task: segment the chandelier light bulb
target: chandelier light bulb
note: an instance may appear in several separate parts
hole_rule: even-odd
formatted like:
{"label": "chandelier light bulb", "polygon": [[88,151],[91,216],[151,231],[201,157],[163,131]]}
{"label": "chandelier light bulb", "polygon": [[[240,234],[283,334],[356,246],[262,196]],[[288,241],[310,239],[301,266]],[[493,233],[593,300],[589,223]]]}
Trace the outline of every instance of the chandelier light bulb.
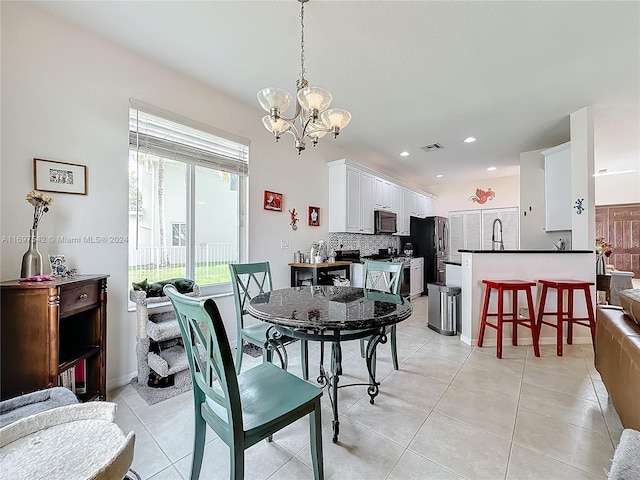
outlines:
{"label": "chandelier light bulb", "polygon": [[267,115],[262,118],[262,122],[265,128],[269,131],[273,133],[276,138],[279,138],[280,136],[291,128],[291,124],[280,118],[274,119],[269,115]]}
{"label": "chandelier light bulb", "polygon": [[339,108],[333,108],[325,111],[321,114],[321,119],[324,124],[329,128],[337,127],[341,129],[345,127],[349,124],[351,119],[351,115],[349,111]]}
{"label": "chandelier light bulb", "polygon": [[258,92],[257,97],[259,103],[265,111],[270,112],[275,108],[282,112],[286,111],[290,106],[292,97],[290,93],[283,89],[272,87],[267,87]]}

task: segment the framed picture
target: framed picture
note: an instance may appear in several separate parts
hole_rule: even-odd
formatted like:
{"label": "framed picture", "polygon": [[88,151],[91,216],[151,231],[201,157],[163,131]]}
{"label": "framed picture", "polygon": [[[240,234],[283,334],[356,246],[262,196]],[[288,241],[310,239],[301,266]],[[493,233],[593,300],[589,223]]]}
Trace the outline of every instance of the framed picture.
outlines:
{"label": "framed picture", "polygon": [[59,162],[34,158],[34,188],[41,191],[85,195],[87,194],[87,167],[82,165]]}
{"label": "framed picture", "polygon": [[308,208],[308,225],[311,226],[320,226],[320,207],[310,206]]}
{"label": "framed picture", "polygon": [[63,276],[67,273],[67,269],[64,255],[56,254],[55,255],[49,254],[49,261],[51,268],[51,274],[54,276]]}
{"label": "framed picture", "polygon": [[273,192],[265,190],[264,193],[264,209],[267,210],[278,211],[282,211],[282,203],[283,195],[280,193]]}

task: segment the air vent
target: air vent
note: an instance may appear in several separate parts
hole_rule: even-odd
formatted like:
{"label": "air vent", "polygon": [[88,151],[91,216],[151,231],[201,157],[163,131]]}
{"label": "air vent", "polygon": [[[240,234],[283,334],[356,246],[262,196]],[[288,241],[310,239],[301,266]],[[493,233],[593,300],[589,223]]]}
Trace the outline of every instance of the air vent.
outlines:
{"label": "air vent", "polygon": [[432,143],[434,144],[431,144],[420,147],[423,150],[429,152],[442,149],[444,148],[441,144],[437,143]]}

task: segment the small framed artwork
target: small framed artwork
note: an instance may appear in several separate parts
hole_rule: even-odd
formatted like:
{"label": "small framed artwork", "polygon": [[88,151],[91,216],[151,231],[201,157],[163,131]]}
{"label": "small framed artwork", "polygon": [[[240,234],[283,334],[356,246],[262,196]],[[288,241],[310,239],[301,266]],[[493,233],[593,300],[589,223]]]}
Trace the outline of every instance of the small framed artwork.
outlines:
{"label": "small framed artwork", "polygon": [[310,206],[308,208],[308,225],[311,226],[320,226],[320,207]]}
{"label": "small framed artwork", "polygon": [[41,191],[87,195],[87,167],[82,165],[40,159],[34,158],[34,189]]}
{"label": "small framed artwork", "polygon": [[51,274],[56,277],[60,276],[64,276],[67,274],[67,270],[66,263],[64,255],[56,254],[49,254],[49,261],[51,268]]}
{"label": "small framed artwork", "polygon": [[265,190],[264,193],[264,209],[267,210],[278,211],[282,211],[282,205],[283,195],[280,193],[273,192]]}

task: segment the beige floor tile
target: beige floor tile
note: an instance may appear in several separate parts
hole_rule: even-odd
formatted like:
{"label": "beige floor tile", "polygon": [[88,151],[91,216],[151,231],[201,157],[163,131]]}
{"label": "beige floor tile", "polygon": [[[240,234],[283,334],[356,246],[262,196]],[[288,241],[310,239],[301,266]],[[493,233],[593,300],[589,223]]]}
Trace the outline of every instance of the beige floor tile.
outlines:
{"label": "beige floor tile", "polygon": [[149,433],[144,428],[139,431],[136,431],[133,462],[131,466],[143,479],[147,479],[171,466],[171,462]]}
{"label": "beige floor tile", "polygon": [[492,395],[472,391],[451,385],[444,394],[433,410],[437,412],[494,434],[510,442],[512,439],[518,402],[516,398],[505,397],[501,399]]}
{"label": "beige floor tile", "polygon": [[344,416],[401,445],[406,447],[429,414],[431,410],[408,402],[402,392],[395,391],[391,392],[384,390],[375,399],[375,403],[371,405],[367,396],[363,398],[345,412]]}
{"label": "beige floor tile", "polygon": [[518,411],[514,439],[514,443],[531,449],[562,462],[596,475],[601,475],[603,469],[609,467],[613,453],[613,447],[609,435],[584,429],[535,412],[521,407]]}
{"label": "beige floor tile", "polygon": [[282,467],[269,477],[269,480],[290,480],[313,479],[313,469],[296,458],[292,458]]}
{"label": "beige floor tile", "polygon": [[452,381],[461,367],[460,363],[439,358],[429,354],[429,348],[430,342],[407,359],[402,366],[403,371],[432,378],[448,384]]}
{"label": "beige floor tile", "polygon": [[[524,354],[522,357],[514,355],[503,349],[503,358],[499,359],[493,354],[491,354],[483,349],[476,348],[470,355],[464,365],[486,372],[509,375],[517,375],[522,376],[524,369]],[[515,350],[511,348],[511,353]]]}
{"label": "beige floor tile", "polygon": [[[265,440],[245,450],[244,479],[260,480],[268,478],[283,466],[291,459],[292,455],[275,442],[269,442]],[[205,445],[200,480],[225,480],[229,478],[230,453],[229,448],[221,439],[217,438]],[[189,479],[192,458],[191,454],[174,464],[181,476]]]}
{"label": "beige floor tile", "polygon": [[408,371],[403,368],[393,372],[382,380],[380,387],[382,392],[387,392],[394,395],[401,395],[406,402],[426,410],[431,410],[436,404],[448,386],[448,384],[413,371]]}
{"label": "beige floor tile", "polygon": [[520,406],[559,420],[584,428],[602,433],[608,433],[604,420],[600,405],[597,401],[589,400],[542,387],[529,384],[525,382],[522,387],[520,399]]}
{"label": "beige floor tile", "polygon": [[524,447],[514,444],[512,448],[506,480],[539,480],[543,479],[564,480],[596,480],[600,478],[606,478],[605,475],[596,476]]}
{"label": "beige floor tile", "polygon": [[562,368],[561,364],[555,364],[552,362],[546,362],[536,365],[527,362],[525,366],[524,378],[524,382],[530,384],[544,387],[590,400],[597,401],[597,397],[590,377],[586,371],[586,367],[582,366],[583,371],[581,372],[578,366]]}
{"label": "beige floor tile", "polygon": [[130,397],[137,394],[136,390],[135,390],[131,384],[126,385],[107,391],[107,401],[112,402],[116,402],[116,403],[125,398]]}
{"label": "beige floor tile", "polygon": [[182,480],[183,478],[176,469],[172,466],[171,466],[152,476],[149,480]]}
{"label": "beige floor tile", "polygon": [[[332,443],[332,432],[330,426],[323,427],[323,451],[324,457],[325,479],[346,480],[364,480],[385,479],[397,462],[404,451],[403,447],[359,424],[343,416],[341,419],[339,439],[337,444]],[[310,453],[306,448],[295,456],[310,467]]]}
{"label": "beige floor tile", "polygon": [[[175,462],[179,460],[192,452],[194,439],[194,415],[192,407],[187,407],[175,412],[171,413],[146,425],[147,429],[156,442],[171,461]],[[205,442],[209,442],[218,437],[211,428],[207,428],[206,438]]]}
{"label": "beige floor tile", "polygon": [[147,404],[145,400],[138,394],[128,397],[124,399],[134,413],[144,425],[163,417],[170,413],[178,411],[193,404],[193,398],[191,390],[183,393],[151,406]]}
{"label": "beige floor tile", "polygon": [[465,363],[450,385],[490,396],[500,401],[517,401],[520,393],[522,375],[517,373],[511,374],[500,374],[488,372],[470,366]]}
{"label": "beige floor tile", "polygon": [[411,451],[406,451],[400,459],[386,480],[417,480],[421,479],[438,480],[465,480],[458,475]]}
{"label": "beige floor tile", "polygon": [[617,446],[619,442],[620,437],[624,428],[615,409],[610,401],[600,404],[603,412],[604,419],[611,439],[614,445]]}
{"label": "beige floor tile", "polygon": [[449,417],[433,412],[419,431],[407,449],[418,454],[469,480],[474,479],[490,480],[504,479],[506,471],[511,443],[497,436]]}
{"label": "beige floor tile", "polygon": [[466,345],[460,341],[458,336],[447,336],[439,335],[426,344],[420,351],[426,351],[431,356],[445,360],[462,364],[467,358],[473,350],[475,348]]}

